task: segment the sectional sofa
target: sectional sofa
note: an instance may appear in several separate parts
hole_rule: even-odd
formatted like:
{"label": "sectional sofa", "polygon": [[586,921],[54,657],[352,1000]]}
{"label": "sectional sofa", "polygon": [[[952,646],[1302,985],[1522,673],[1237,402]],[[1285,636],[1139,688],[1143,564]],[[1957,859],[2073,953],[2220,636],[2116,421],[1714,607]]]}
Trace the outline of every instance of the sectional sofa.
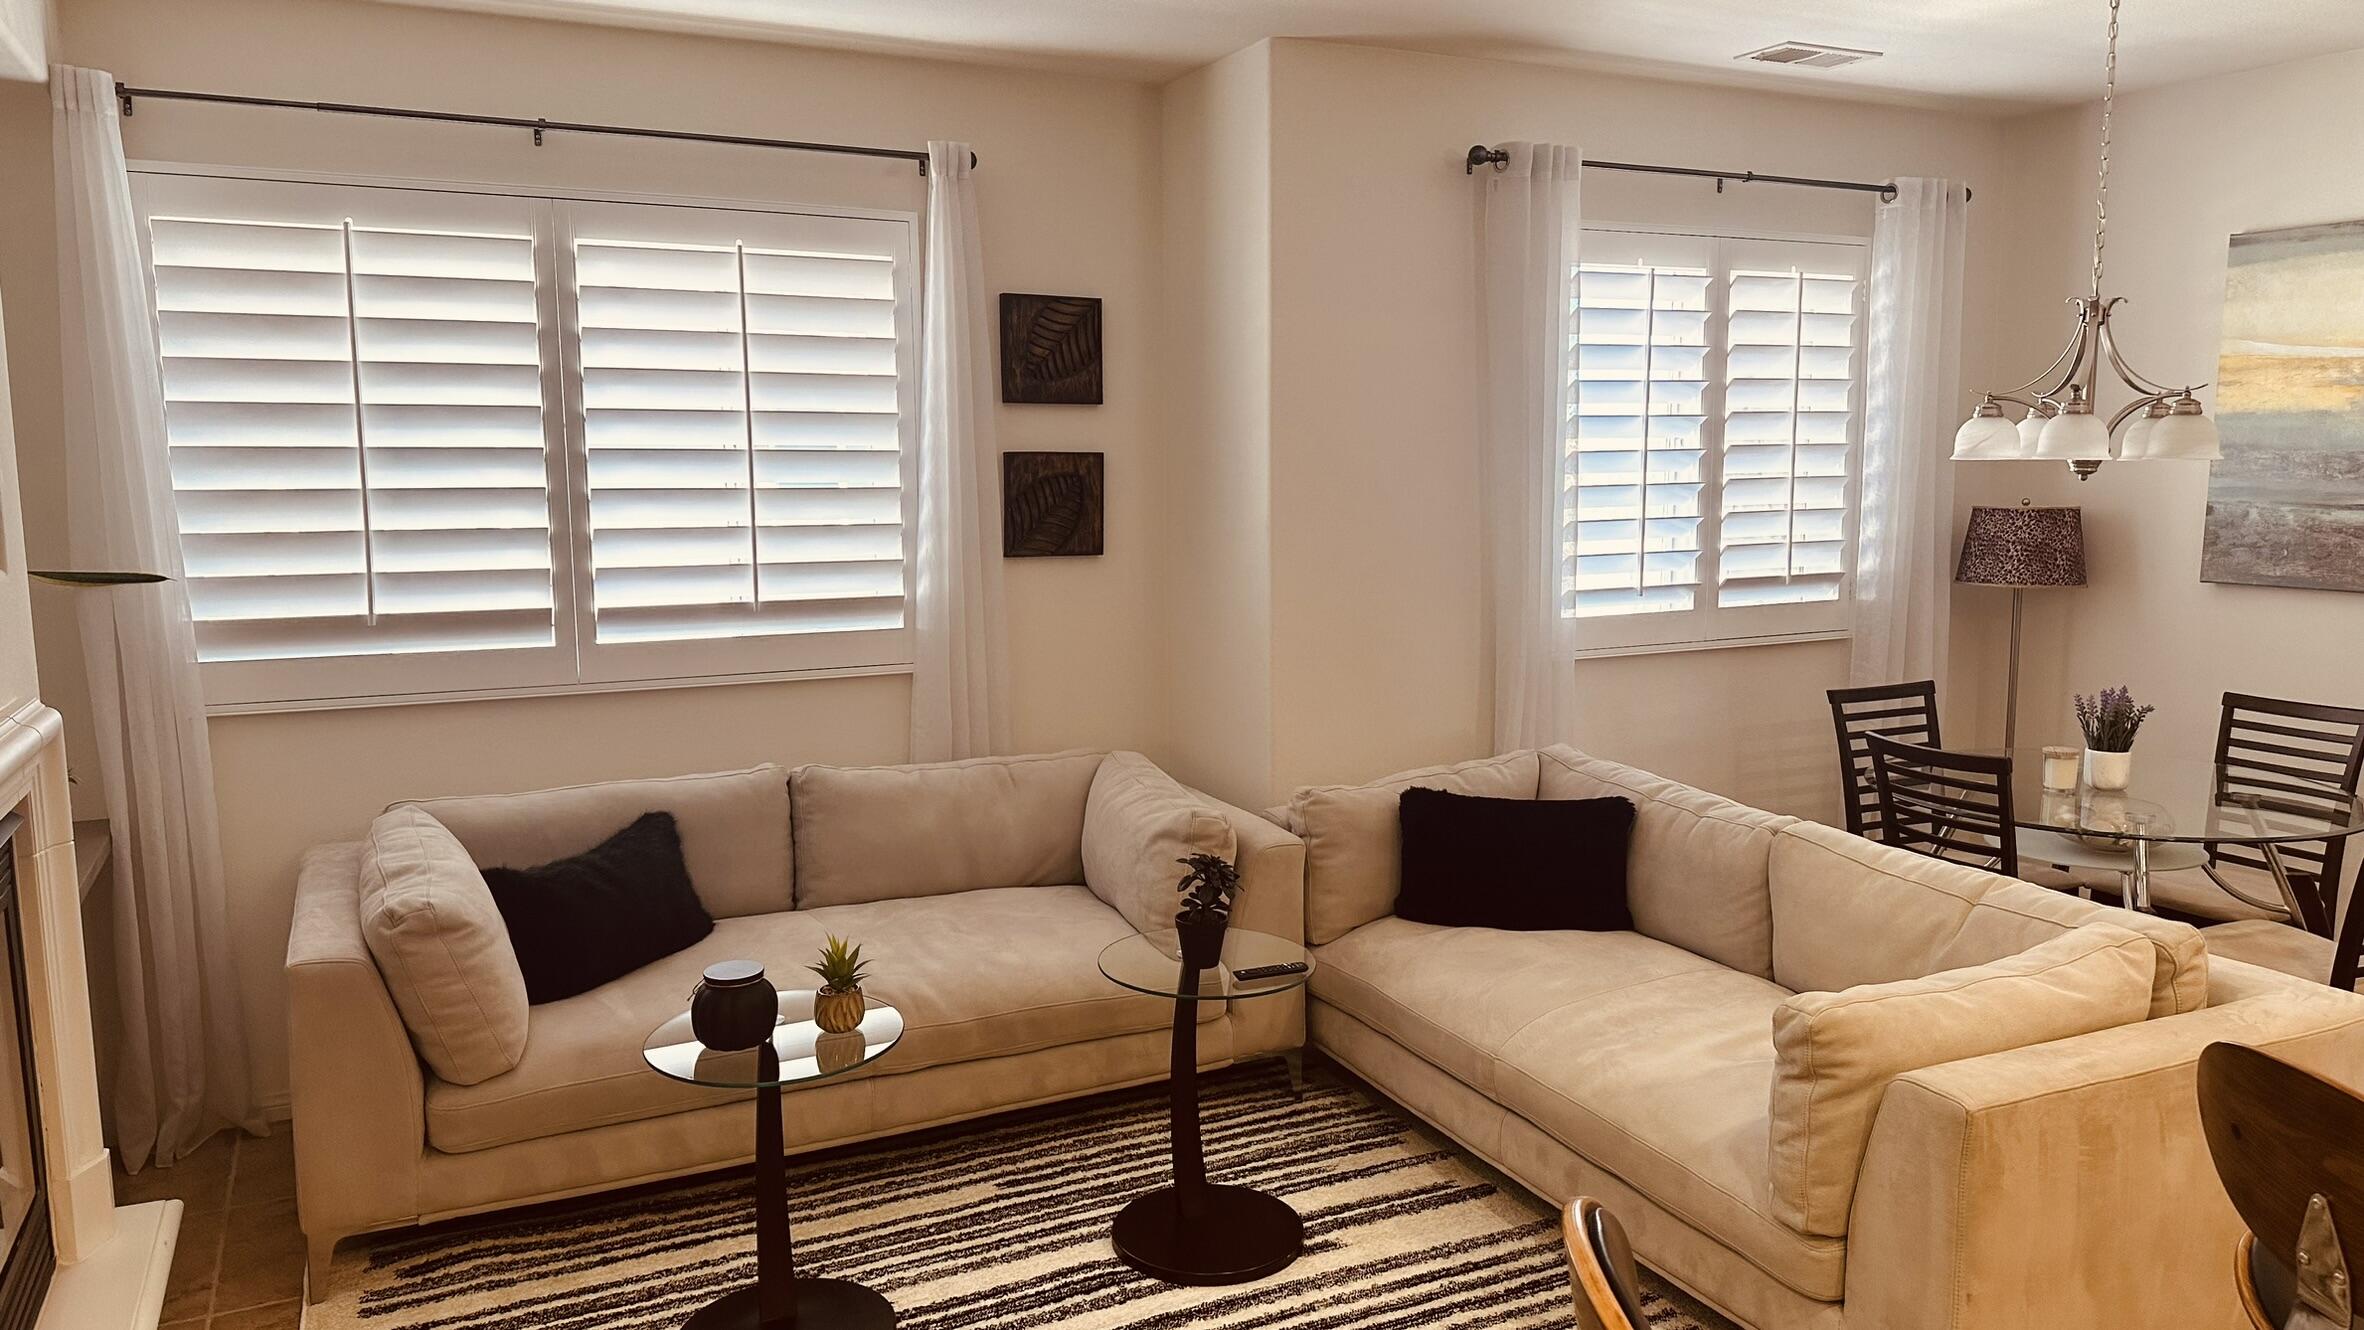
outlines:
{"label": "sectional sofa", "polygon": [[[1903,1330],[2145,1330],[2243,1325],[2231,1274],[2239,1223],[2216,1180],[2196,1113],[2195,1060],[2211,1041],[2250,1043],[2351,1085],[2364,1085],[2364,998],[2206,955],[2195,929],[1895,850],[1820,825],[1773,815],[1564,747],[1397,775],[1368,785],[1304,789],[1274,815],[1305,840],[1313,1045],[1545,1198],[1597,1197],[1623,1221],[1640,1259],[1734,1318],[1755,1327]],[[1392,915],[1400,865],[1395,800],[1411,785],[1514,798],[1627,797],[1638,809],[1628,861],[1631,933],[1517,932],[1421,925]]]}
{"label": "sectional sofa", "polygon": [[[315,1288],[337,1241],[361,1233],[708,1170],[750,1159],[752,1132],[745,1094],[694,1088],[650,1072],[639,1055],[646,1034],[682,1009],[704,966],[727,957],[760,960],[781,983],[793,984],[829,932],[861,940],[873,969],[868,991],[902,1009],[906,1038],[870,1071],[791,1090],[785,1124],[791,1149],[817,1148],[1164,1078],[1173,1004],[1122,989],[1098,973],[1096,955],[1113,940],[1171,923],[1178,856],[1203,851],[1235,858],[1243,872],[1239,925],[1298,939],[1303,925],[1302,845],[1269,822],[1186,790],[1137,753],[1074,752],[910,767],[779,767],[400,805],[359,841],[316,848],[302,865],[286,965],[298,1198]],[[692,884],[717,925],[705,941],[590,992],[527,1009],[513,975],[476,973],[500,961],[462,956],[449,973],[384,972],[364,930],[365,915],[390,911],[385,883],[418,823],[415,808],[455,836],[474,866],[530,866],[582,852],[651,810],[673,813]],[[1213,1067],[1302,1047],[1303,998],[1200,1006],[1199,1062]],[[457,996],[484,1021],[474,1033],[419,1021],[420,1002]],[[463,880],[474,872],[466,860],[439,868]],[[471,1068],[447,1079],[432,1064]]]}

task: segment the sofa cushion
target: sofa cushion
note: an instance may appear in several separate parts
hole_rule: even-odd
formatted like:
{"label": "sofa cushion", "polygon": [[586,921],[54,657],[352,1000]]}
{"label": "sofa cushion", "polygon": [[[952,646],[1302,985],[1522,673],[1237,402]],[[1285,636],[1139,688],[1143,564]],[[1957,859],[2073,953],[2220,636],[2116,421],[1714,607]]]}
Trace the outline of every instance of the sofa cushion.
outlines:
{"label": "sofa cushion", "polygon": [[884,767],[800,766],[791,778],[798,909],[1003,887],[1075,883],[1085,879],[1081,845],[1089,788],[1104,756],[1094,751],[1050,755],[983,758],[928,765]]}
{"label": "sofa cushion", "polygon": [[674,816],[688,873],[708,914],[719,919],[791,909],[792,890],[787,773],[782,767],[766,765],[740,771],[587,784],[515,794],[449,797],[405,802],[426,811],[450,829],[479,866],[521,868],[544,864],[586,851],[647,812],[662,811]]}
{"label": "sofa cushion", "polygon": [[1211,854],[1236,862],[1238,838],[1227,818],[1213,805],[1179,783],[1138,752],[1111,752],[1101,763],[1089,787],[1081,840],[1084,881],[1091,891],[1143,933],[1172,927],[1179,900],[1177,885],[1185,870],[1178,861],[1193,854]]}
{"label": "sofa cushion", "polygon": [[1621,797],[1570,800],[1484,797],[1416,787],[1400,793],[1401,872],[1394,914],[1414,922],[1520,930],[1632,931],[1633,923],[1627,904],[1628,843],[1634,816],[1633,802]]}
{"label": "sofa cushion", "polygon": [[2051,939],[2009,958],[1919,978],[1792,996],[1772,1013],[1774,1072],[1770,1101],[1770,1158],[1775,1215],[1803,1233],[1831,1236],[1845,1235],[1858,1177],[1879,1105],[1889,1083],[1907,1071],[2142,1022],[2150,1005],[2155,954],[2149,938],[2109,924],[2091,924]]}
{"label": "sofa cushion", "polygon": [[1528,750],[1501,756],[1404,772],[1364,785],[1308,787],[1297,792],[1291,802],[1291,827],[1306,843],[1307,938],[1316,945],[1335,940],[1354,929],[1391,913],[1400,879],[1400,831],[1397,803],[1402,790],[1415,786],[1483,796],[1533,798],[1536,792],[1536,755]]}
{"label": "sofa cushion", "polygon": [[2009,957],[2088,923],[2110,923],[2145,935],[2157,951],[2150,1016],[2194,1011],[2208,1002],[2207,956],[2198,930],[2185,924],[2095,903],[1959,864],[1939,861],[1816,824],[1800,822],[1783,828],[1775,837],[1770,864],[1775,980],[1796,991],[1832,991],[1923,976]]}
{"label": "sofa cushion", "polygon": [[1773,1073],[1771,1015],[1791,994],[1768,980],[1713,966],[1622,989],[1538,1016],[1501,1048],[1495,1097],[1511,1111],[1799,1294],[1828,1302],[1845,1292],[1847,1243],[1844,1238],[1802,1234],[1775,1216],[1767,1164],[1767,1105]]}
{"label": "sofa cushion", "polygon": [[[682,1011],[703,968],[725,958],[757,959],[782,987],[812,984],[805,967],[829,933],[861,942],[873,967],[868,993],[899,1008],[906,1022],[906,1037],[864,1075],[885,1075],[1166,1028],[1174,1003],[1120,988],[1100,975],[1095,959],[1107,944],[1134,934],[1134,927],[1080,885],[988,890],[924,899],[882,901],[720,921],[705,941],[592,992],[532,1009],[531,1038],[515,1071],[472,1086],[431,1079],[426,1090],[428,1139],[437,1151],[470,1151],[612,1123],[663,1116],[745,1096],[677,1083],[648,1070],[639,1051],[648,1032]],[[1224,1003],[1202,1003],[1201,1020],[1220,1018]]]}
{"label": "sofa cushion", "polygon": [[1609,992],[1722,968],[1704,958],[1632,932],[1515,931],[1437,926],[1388,917],[1370,923],[1315,951],[1317,964],[1309,983],[1315,995],[1392,1038],[1475,1089],[1488,1093],[1494,1089],[1496,1060],[1504,1045],[1533,1020],[1552,1011],[1591,1003]]}
{"label": "sofa cushion", "polygon": [[675,821],[670,813],[651,811],[589,851],[533,868],[488,868],[481,870],[502,917],[526,983],[529,1002],[538,1004],[578,995],[704,939],[714,927],[685,870]]}
{"label": "sofa cushion", "polygon": [[1772,977],[1773,930],[1766,871],[1774,833],[1797,819],[1765,812],[1628,766],[1588,756],[1567,745],[1541,750],[1537,798],[1564,799],[1622,796],[1634,802],[1636,815],[1629,856],[1628,899],[1636,930],[1758,977]]}
{"label": "sofa cushion", "polygon": [[421,809],[397,806],[374,820],[361,855],[358,902],[362,934],[421,1058],[444,1081],[468,1086],[501,1076],[519,1065],[529,1041],[529,1010],[524,980],[495,901],[466,849],[445,827]]}

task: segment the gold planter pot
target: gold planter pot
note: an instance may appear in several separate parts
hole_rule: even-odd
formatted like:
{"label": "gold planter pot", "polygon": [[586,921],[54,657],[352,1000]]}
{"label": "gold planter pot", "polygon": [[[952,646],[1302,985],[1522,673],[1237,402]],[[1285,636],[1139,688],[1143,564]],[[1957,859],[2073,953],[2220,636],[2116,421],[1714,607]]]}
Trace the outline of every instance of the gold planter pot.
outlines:
{"label": "gold planter pot", "polygon": [[860,1024],[866,1012],[866,1001],[860,988],[842,991],[824,988],[817,993],[814,1010],[814,1021],[825,1033],[840,1034],[855,1030]]}

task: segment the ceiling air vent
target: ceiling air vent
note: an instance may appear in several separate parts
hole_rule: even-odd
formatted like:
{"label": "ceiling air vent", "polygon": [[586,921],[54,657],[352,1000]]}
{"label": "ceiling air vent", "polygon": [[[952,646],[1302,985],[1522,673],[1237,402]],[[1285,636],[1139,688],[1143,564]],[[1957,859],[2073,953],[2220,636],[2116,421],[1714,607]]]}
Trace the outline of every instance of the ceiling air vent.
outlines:
{"label": "ceiling air vent", "polygon": [[1813,43],[1789,41],[1744,53],[1736,59],[1806,68],[1832,68],[1876,58],[1883,53],[1878,51],[1832,46]]}

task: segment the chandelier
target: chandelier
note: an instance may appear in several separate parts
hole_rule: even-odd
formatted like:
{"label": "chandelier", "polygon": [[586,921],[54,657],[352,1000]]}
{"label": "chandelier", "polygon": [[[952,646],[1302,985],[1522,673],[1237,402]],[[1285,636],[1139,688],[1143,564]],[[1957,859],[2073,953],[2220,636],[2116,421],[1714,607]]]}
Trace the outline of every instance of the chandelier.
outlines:
{"label": "chandelier", "polygon": [[[1987,393],[1956,435],[1953,460],[2043,460],[2067,462],[2081,480],[2110,460],[2215,460],[2221,456],[2218,433],[2194,394],[2201,385],[2170,387],[2152,381],[2126,364],[2109,321],[2123,297],[2105,298],[2102,293],[2112,116],[2116,74],[2120,0],[2110,0],[2091,293],[2069,299],[2077,322],[2066,347],[2044,373],[2009,391]],[[2097,391],[2104,364],[2136,397],[2106,419],[2097,414]],[[2016,424],[2004,414],[2005,402],[2024,409]],[[2112,440],[2126,426],[2113,452]]]}

